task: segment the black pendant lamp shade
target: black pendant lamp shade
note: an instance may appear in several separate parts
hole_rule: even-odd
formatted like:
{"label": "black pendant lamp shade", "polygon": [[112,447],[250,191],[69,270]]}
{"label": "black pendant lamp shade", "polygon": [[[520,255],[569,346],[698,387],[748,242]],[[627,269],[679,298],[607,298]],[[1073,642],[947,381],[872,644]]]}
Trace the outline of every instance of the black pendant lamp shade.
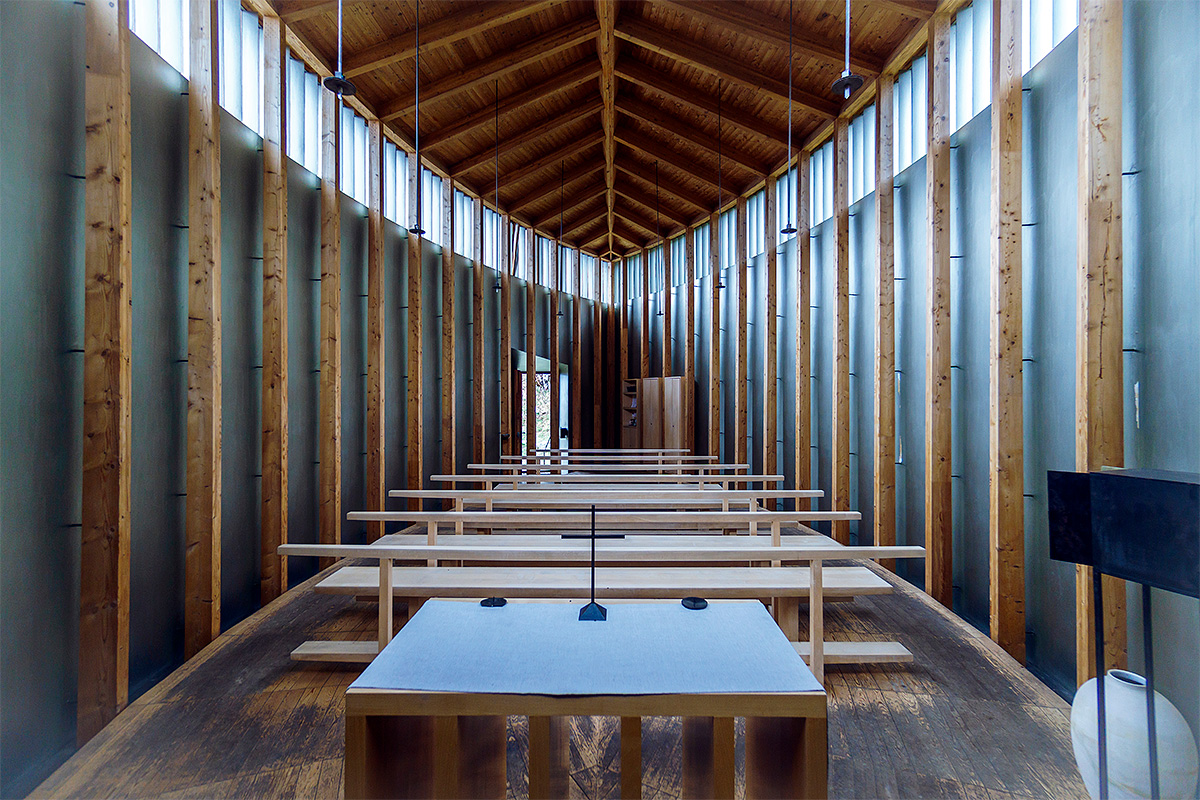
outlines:
{"label": "black pendant lamp shade", "polygon": [[833,84],[832,88],[834,93],[846,100],[857,90],[862,87],[864,80],[862,76],[852,72],[850,66],[850,29],[851,15],[850,0],[846,0],[845,21],[845,65],[842,74]]}
{"label": "black pendant lamp shade", "polygon": [[324,79],[323,84],[328,90],[339,96],[353,96],[357,92],[354,84],[345,78],[342,69],[343,34],[342,29],[342,0],[338,0],[338,58],[337,71],[332,75]]}

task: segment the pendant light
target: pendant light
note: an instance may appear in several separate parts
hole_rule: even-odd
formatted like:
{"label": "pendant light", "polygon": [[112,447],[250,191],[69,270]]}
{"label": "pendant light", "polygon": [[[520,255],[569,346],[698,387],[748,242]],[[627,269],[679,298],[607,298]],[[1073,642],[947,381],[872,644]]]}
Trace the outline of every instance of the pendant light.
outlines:
{"label": "pendant light", "polygon": [[495,255],[498,269],[496,291],[500,291],[502,287],[499,271],[505,267],[500,260],[501,256],[501,240],[502,233],[501,226],[502,218],[499,213],[500,204],[499,189],[499,170],[498,163],[499,141],[498,130],[499,108],[498,79],[495,83],[495,160],[494,195],[497,212],[497,218],[495,228]]}
{"label": "pendant light", "polygon": [[419,0],[415,0],[415,7],[416,22],[415,27],[415,59],[414,68],[415,84],[414,154],[417,177],[416,184],[416,217],[408,232],[422,236],[425,232],[421,225],[423,211],[422,198],[423,176],[420,159],[420,30]]}
{"label": "pendant light", "polygon": [[718,192],[717,215],[716,223],[718,227],[717,240],[718,244],[717,265],[717,273],[716,277],[718,290],[725,288],[720,270],[720,232],[721,210],[723,201],[722,192],[722,128],[721,107],[722,81],[718,78],[718,96],[717,100],[718,130],[717,150],[718,154]]}
{"label": "pendant light", "polygon": [[[794,80],[793,65],[793,1],[789,0],[789,47],[788,70],[788,108],[787,157],[786,164],[791,165],[792,153],[792,134],[793,130],[792,113],[792,85]],[[797,231],[794,220],[794,192],[789,189],[787,204],[788,209],[787,220],[781,232],[784,236],[794,235]]]}
{"label": "pendant light", "polygon": [[[565,162],[560,161],[560,227],[558,240],[554,244],[556,251],[556,256],[555,260],[556,268],[556,285],[561,289],[562,284],[561,280],[563,272],[562,268],[561,249],[561,244],[563,236],[563,226],[565,191]],[[561,319],[564,315],[560,303],[556,314]]]}
{"label": "pendant light", "polygon": [[332,75],[324,79],[323,84],[327,89],[339,96],[353,96],[356,92],[356,88],[353,83],[346,79],[343,73],[343,17],[342,0],[338,0],[338,52],[337,71]]}
{"label": "pendant light", "polygon": [[864,78],[860,75],[853,73],[850,66],[850,35],[851,15],[850,0],[846,0],[845,7],[845,65],[842,74],[834,83],[832,87],[834,93],[848,99],[852,93],[858,90],[864,84]]}

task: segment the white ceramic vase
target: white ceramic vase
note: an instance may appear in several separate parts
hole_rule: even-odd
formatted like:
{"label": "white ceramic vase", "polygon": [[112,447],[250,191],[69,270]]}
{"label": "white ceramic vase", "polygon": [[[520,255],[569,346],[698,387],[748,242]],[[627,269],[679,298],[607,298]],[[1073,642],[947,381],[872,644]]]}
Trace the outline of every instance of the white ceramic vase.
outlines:
{"label": "white ceramic vase", "polygon": [[[1123,670],[1110,670],[1104,678],[1107,728],[1107,751],[1110,798],[1151,798],[1147,730],[1146,681],[1142,676]],[[1189,798],[1193,796],[1197,779],[1198,764],[1197,747],[1190,728],[1176,707],[1160,693],[1155,692],[1155,705],[1160,797],[1165,798]],[[1070,720],[1074,755],[1089,795],[1095,800],[1099,798],[1099,764],[1097,722],[1097,680],[1093,678],[1080,687],[1073,701]]]}

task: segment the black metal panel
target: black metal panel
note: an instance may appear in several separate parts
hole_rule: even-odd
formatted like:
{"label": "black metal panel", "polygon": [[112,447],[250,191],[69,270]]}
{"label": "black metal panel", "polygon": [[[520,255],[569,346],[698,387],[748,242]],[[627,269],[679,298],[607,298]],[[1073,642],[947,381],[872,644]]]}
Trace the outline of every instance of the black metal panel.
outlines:
{"label": "black metal panel", "polygon": [[1195,598],[1200,597],[1200,475],[1159,470],[1116,470],[1091,473],[1091,523],[1096,567],[1103,573]]}
{"label": "black metal panel", "polygon": [[1065,471],[1050,470],[1047,474],[1047,493],[1049,544],[1049,557],[1055,560],[1090,566],[1094,566],[1091,508],[1091,486],[1088,474]]}

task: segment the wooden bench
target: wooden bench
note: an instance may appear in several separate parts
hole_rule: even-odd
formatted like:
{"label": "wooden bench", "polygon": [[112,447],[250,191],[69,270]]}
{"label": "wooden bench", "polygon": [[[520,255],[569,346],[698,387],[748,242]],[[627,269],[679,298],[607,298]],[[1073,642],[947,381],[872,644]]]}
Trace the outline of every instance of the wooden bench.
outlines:
{"label": "wooden bench", "polygon": [[744,464],[700,464],[592,463],[565,462],[560,464],[528,464],[506,463],[496,464],[472,463],[467,465],[468,469],[483,472],[495,472],[513,474],[562,474],[570,472],[583,473],[626,473],[631,475],[654,474],[673,474],[694,473],[711,475],[727,471],[735,473],[748,471],[751,466]]}
{"label": "wooden bench", "polygon": [[571,489],[590,488],[585,485],[621,483],[630,486],[656,484],[696,485],[697,489],[712,486],[728,489],[730,484],[779,483],[786,479],[781,475],[745,475],[641,474],[633,475],[597,473],[593,474],[552,474],[507,475],[491,474],[467,475],[430,475],[430,481],[441,483],[483,483],[488,490],[496,484],[512,484],[517,489],[522,484],[582,484]]}
{"label": "wooden bench", "polygon": [[[685,547],[671,546],[685,537],[646,537],[615,545],[609,540],[595,552],[598,563],[640,563],[654,566],[604,568],[597,583],[598,597],[673,599],[694,595],[716,598],[758,599],[772,596],[777,621],[792,641],[799,640],[799,599],[810,596],[809,640],[800,651],[819,678],[824,674],[823,603],[827,600],[891,592],[891,585],[865,567],[823,567],[825,559],[924,557],[921,547],[845,547],[823,536],[794,536],[784,545],[769,545],[766,537],[688,536]],[[294,660],[370,660],[392,637],[392,596],[406,599],[411,612],[429,597],[587,598],[589,570],[580,567],[542,566],[391,567],[393,560],[428,559],[431,565],[446,559],[457,563],[526,561],[541,564],[587,563],[591,557],[590,545],[577,540],[524,537],[467,535],[442,537],[455,544],[417,544],[421,536],[393,534],[372,545],[283,545],[280,554],[378,558],[379,567],[344,567],[318,583],[317,592],[379,597],[380,603],[379,642],[306,642],[292,653]],[[831,664],[911,660],[911,652],[896,642],[835,642]],[[685,567],[661,565],[704,561],[789,563],[808,562],[811,567]]]}

